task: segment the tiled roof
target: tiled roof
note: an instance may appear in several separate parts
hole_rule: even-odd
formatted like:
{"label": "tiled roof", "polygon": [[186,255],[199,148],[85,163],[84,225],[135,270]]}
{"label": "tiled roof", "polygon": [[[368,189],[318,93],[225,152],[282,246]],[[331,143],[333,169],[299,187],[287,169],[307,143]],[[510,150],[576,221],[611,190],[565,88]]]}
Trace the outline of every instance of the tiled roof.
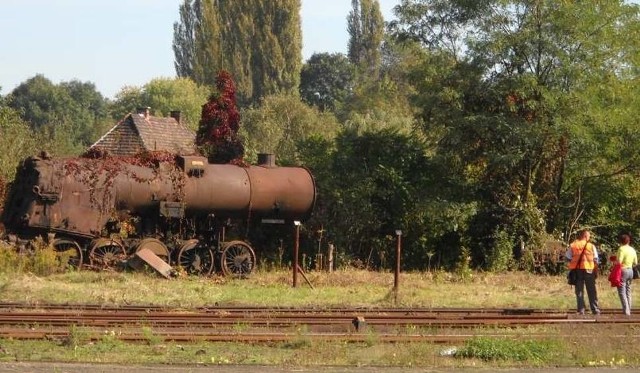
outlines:
{"label": "tiled roof", "polygon": [[145,118],[144,114],[131,113],[107,132],[104,136],[91,146],[91,148],[98,147],[107,151],[113,156],[129,156],[134,155],[144,150],[153,151],[167,151],[175,154],[188,155],[195,154],[195,133],[171,117],[166,118],[150,116]]}

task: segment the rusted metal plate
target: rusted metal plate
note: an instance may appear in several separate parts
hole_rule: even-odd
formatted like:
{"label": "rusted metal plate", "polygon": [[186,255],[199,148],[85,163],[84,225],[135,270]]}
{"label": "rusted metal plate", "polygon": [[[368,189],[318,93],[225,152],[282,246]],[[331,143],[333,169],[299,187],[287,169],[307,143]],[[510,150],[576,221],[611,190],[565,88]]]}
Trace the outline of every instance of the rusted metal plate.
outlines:
{"label": "rusted metal plate", "polygon": [[159,257],[154,252],[147,248],[142,248],[134,254],[148,264],[166,278],[170,278],[174,272],[173,268]]}

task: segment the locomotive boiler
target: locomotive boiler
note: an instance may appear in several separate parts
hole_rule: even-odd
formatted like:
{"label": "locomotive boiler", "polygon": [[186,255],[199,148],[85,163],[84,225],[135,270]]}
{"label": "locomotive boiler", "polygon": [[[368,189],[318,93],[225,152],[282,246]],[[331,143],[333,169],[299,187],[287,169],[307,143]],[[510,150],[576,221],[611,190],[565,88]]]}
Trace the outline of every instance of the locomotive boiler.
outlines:
{"label": "locomotive boiler", "polygon": [[2,219],[7,230],[20,239],[28,240],[40,235],[51,237],[56,251],[71,252],[71,264],[103,268],[114,267],[141,250],[147,249],[168,263],[180,266],[190,273],[208,275],[215,269],[227,275],[245,275],[252,271],[256,263],[256,255],[249,243],[241,239],[226,240],[227,223],[234,219],[244,221],[265,221],[287,223],[308,218],[315,204],[316,192],[314,178],[305,167],[276,167],[273,155],[259,155],[259,165],[243,166],[224,164],[208,164],[206,157],[158,155],[135,157],[75,158],[30,157],[21,163],[6,202]]}

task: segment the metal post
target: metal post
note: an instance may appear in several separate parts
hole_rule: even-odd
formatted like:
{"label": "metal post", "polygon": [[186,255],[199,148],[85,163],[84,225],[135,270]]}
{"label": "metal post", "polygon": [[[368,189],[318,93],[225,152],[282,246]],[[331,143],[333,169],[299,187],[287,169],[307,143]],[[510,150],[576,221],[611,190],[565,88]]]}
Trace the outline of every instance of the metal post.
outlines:
{"label": "metal post", "polygon": [[331,242],[328,246],[328,269],[329,273],[332,273],[334,264],[334,246]]}
{"label": "metal post", "polygon": [[293,272],[293,288],[297,287],[298,281],[298,273],[299,263],[298,259],[299,255],[299,240],[300,222],[298,221],[294,221],[295,230],[294,249]]}
{"label": "metal post", "polygon": [[394,280],[394,291],[397,293],[399,286],[400,261],[401,253],[401,241],[402,231],[400,230],[396,230],[395,232],[397,236],[396,260],[396,264]]}

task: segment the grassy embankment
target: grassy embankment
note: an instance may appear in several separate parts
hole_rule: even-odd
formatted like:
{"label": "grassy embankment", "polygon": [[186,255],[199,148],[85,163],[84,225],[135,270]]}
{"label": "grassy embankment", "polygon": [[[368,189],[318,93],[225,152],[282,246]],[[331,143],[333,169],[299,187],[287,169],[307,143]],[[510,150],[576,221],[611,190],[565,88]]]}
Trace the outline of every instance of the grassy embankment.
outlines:
{"label": "grassy embankment", "polygon": [[[0,273],[0,301],[7,302],[47,303],[136,304],[188,307],[211,305],[308,306],[325,307],[350,306],[373,307],[479,307],[565,309],[572,312],[574,306],[573,292],[562,276],[539,276],[523,273],[490,274],[474,273],[463,280],[457,275],[443,272],[402,274],[397,299],[392,292],[394,274],[350,270],[331,273],[308,273],[309,278],[316,289],[309,288],[302,279],[298,288],[293,289],[290,271],[259,272],[248,279],[204,278],[185,278],[166,280],[152,274],[138,273],[98,273],[86,271],[40,276],[24,273]],[[0,340],[0,361],[49,361],[186,364],[356,365],[453,367],[472,366],[533,366],[640,365],[640,345],[636,339],[638,330],[635,326],[605,327],[587,324],[576,326],[552,326],[509,329],[500,333],[513,335],[508,340],[497,338],[480,338],[453,347],[427,343],[405,343],[393,344],[377,342],[374,333],[366,343],[317,342],[305,338],[302,331],[298,340],[286,343],[242,344],[238,343],[162,343],[147,329],[148,341],[144,344],[123,343],[109,330],[99,342],[89,342],[81,328],[73,328],[69,340],[33,342]],[[618,298],[603,277],[599,282],[600,301],[604,308],[619,308]],[[452,347],[459,352],[453,356],[442,356],[441,352]],[[593,338],[572,337],[577,331],[579,335],[592,334]],[[531,334],[545,334],[546,338],[531,338]]]}

